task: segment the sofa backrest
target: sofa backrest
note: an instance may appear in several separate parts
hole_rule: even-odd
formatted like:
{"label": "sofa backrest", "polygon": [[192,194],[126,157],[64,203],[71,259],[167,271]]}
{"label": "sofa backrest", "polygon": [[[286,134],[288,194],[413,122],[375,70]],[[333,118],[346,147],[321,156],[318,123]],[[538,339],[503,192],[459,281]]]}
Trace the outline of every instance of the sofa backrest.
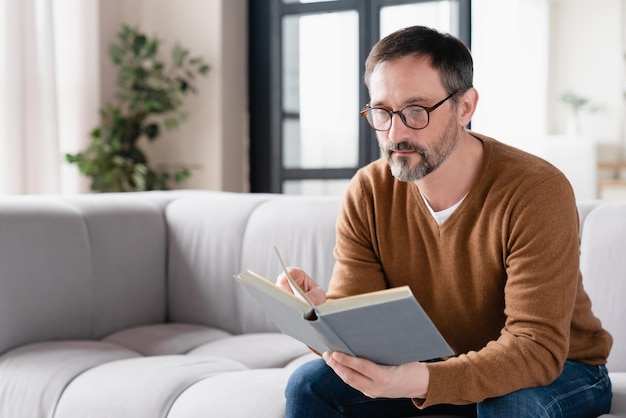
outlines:
{"label": "sofa backrest", "polygon": [[5,196],[0,203],[0,353],[24,344],[60,339],[97,339],[124,328],[166,321],[196,323],[214,325],[234,333],[277,330],[232,276],[248,267],[273,280],[281,269],[272,247],[279,246],[288,263],[301,266],[325,284],[330,277],[333,264],[334,224],[340,201],[338,197],[299,197],[211,192],[152,192],[140,193],[68,196]]}
{"label": "sofa backrest", "polygon": [[[288,264],[302,267],[326,288],[334,265],[335,221],[342,198],[199,192],[179,192],[72,196],[4,196],[0,202],[0,353],[23,344],[47,340],[100,338],[127,327],[167,321],[213,325],[234,333],[275,331],[275,327],[264,313],[234,279],[232,275],[249,268],[273,281],[281,271],[273,249],[277,245]],[[622,300],[626,292],[626,203],[594,202],[579,202],[582,223],[581,262],[584,284],[593,302],[594,311],[613,335],[615,342],[609,361],[610,370],[626,371],[626,312]]]}
{"label": "sofa backrest", "polygon": [[581,238],[581,269],[583,276],[583,284],[592,301],[592,308],[594,312],[601,320],[605,328],[612,334],[614,341],[613,348],[609,357],[608,366],[610,371],[626,372],[626,305],[625,301],[626,293],[626,202],[613,202],[599,205],[591,210],[586,217]]}
{"label": "sofa backrest", "polygon": [[166,214],[169,231],[169,320],[173,322],[189,322],[216,326],[233,333],[276,331],[276,328],[266,315],[234,279],[233,275],[249,268],[273,281],[280,272],[280,265],[273,249],[274,245],[279,248],[287,264],[302,267],[325,286],[328,282],[334,262],[335,221],[340,203],[340,197],[298,197],[278,195],[224,193],[217,196],[180,198],[168,205]]}
{"label": "sofa backrest", "polygon": [[169,197],[149,199],[128,195],[88,195],[75,197],[25,196],[3,197],[0,203],[0,353],[19,345],[46,340],[100,338],[114,331],[130,326],[163,321],[166,313],[165,300],[166,231],[163,208]]}

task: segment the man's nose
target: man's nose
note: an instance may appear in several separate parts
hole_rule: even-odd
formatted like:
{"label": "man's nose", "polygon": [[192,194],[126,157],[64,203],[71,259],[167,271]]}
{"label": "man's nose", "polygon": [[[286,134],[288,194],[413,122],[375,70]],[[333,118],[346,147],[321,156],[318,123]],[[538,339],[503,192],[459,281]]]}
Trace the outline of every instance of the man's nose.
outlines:
{"label": "man's nose", "polygon": [[387,132],[387,136],[389,140],[395,143],[405,142],[407,138],[407,133],[410,129],[404,122],[401,117],[400,113],[393,113],[391,116],[391,126]]}

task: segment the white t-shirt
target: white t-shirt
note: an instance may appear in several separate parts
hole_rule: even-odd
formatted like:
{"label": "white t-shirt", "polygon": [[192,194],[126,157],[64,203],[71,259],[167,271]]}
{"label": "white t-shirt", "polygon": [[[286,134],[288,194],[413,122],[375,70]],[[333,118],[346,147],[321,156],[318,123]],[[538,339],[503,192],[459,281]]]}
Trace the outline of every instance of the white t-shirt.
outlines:
{"label": "white t-shirt", "polygon": [[446,209],[437,212],[433,210],[423,193],[420,190],[420,194],[422,197],[431,214],[439,225],[443,224],[454,212],[462,202],[465,197],[464,195],[457,203],[450,207]]}

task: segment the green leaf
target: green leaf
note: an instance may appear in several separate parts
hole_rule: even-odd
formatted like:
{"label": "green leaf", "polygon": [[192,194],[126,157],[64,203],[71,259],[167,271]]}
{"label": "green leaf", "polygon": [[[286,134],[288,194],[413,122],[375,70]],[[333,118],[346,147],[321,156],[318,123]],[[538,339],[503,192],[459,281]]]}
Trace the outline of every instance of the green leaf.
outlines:
{"label": "green leaf", "polygon": [[122,157],[118,155],[112,157],[111,161],[113,165],[119,167],[123,167],[126,163],[125,159]]}
{"label": "green leaf", "polygon": [[149,140],[153,140],[157,138],[160,134],[159,130],[159,125],[155,123],[151,123],[144,128],[144,132],[148,138]]}
{"label": "green leaf", "polygon": [[144,164],[136,164],[134,169],[135,173],[141,174],[142,175],[146,175],[149,171],[148,167]]}
{"label": "green leaf", "polygon": [[147,41],[146,54],[149,57],[153,57],[157,54],[159,46],[159,41],[156,39],[151,39]]}
{"label": "green leaf", "polygon": [[185,79],[181,78],[180,78],[176,81],[178,81],[178,85],[181,91],[184,92],[188,89],[189,85],[187,81]]}
{"label": "green leaf", "polygon": [[139,34],[133,34],[135,35],[132,42],[133,42],[133,51],[135,55],[139,55],[146,44],[147,43],[147,39],[145,35]]}
{"label": "green leaf", "polygon": [[177,129],[179,126],[179,122],[177,118],[175,117],[169,117],[164,120],[164,124],[167,129],[170,130]]}
{"label": "green leaf", "polygon": [[174,178],[175,182],[179,183],[183,182],[188,179],[190,175],[190,171],[186,168],[184,168],[179,171],[175,173],[175,177]]}
{"label": "green leaf", "polygon": [[171,52],[172,58],[174,62],[177,67],[183,67],[184,65],[185,58],[189,55],[189,51],[181,46],[180,44],[176,43],[173,47]]}

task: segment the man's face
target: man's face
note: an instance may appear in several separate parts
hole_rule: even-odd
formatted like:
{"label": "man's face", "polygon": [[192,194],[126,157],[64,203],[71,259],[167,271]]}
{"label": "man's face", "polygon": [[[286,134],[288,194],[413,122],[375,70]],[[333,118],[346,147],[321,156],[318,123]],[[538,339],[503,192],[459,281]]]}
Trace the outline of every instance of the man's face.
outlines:
{"label": "man's face", "polygon": [[[443,164],[453,152],[459,141],[461,127],[451,101],[447,101],[430,114],[430,122],[426,128],[419,130],[412,129],[403,124],[398,114],[394,115],[391,127],[388,131],[378,131],[377,136],[382,155],[387,159],[393,175],[399,180],[408,182],[420,180]],[[407,56],[393,60],[380,63],[373,70],[370,81],[370,106],[384,108],[390,111],[397,111],[409,105],[431,106],[448,96],[440,81],[438,72],[431,67],[429,58]]]}

